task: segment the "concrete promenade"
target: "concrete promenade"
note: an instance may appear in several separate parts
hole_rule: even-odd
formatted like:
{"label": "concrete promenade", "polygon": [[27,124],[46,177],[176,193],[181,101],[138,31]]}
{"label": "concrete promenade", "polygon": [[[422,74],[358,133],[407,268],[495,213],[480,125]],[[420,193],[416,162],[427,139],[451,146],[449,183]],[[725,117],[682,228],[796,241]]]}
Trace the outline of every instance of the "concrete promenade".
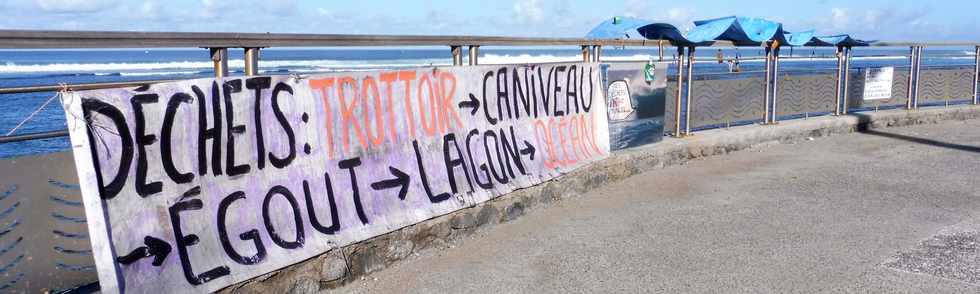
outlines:
{"label": "concrete promenade", "polygon": [[358,293],[581,293],[585,292],[748,293],[853,292],[980,293],[980,119],[884,129],[785,143],[775,141],[725,155],[695,159],[683,165],[651,170],[532,211],[515,220],[480,229],[466,237],[454,239],[441,249],[421,251],[385,269],[361,277],[332,291]]}

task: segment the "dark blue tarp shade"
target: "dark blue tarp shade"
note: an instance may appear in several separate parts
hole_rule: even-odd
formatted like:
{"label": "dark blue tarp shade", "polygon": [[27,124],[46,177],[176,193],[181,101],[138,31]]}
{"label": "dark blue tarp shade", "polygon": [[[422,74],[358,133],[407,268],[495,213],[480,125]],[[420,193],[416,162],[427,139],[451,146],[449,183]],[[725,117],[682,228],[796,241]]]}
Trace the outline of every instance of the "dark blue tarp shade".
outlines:
{"label": "dark blue tarp shade", "polygon": [[613,23],[617,18],[604,22],[591,31],[586,37],[594,39],[616,39],[635,30],[644,38],[651,39],[669,40],[674,46],[703,46],[710,45],[715,41],[731,41],[737,46],[756,46],[771,41],[777,41],[781,44],[789,46],[867,46],[868,42],[851,38],[847,35],[841,35],[821,37],[814,37],[814,31],[810,30],[791,33],[783,30],[782,24],[764,19],[730,16],[714,19],[695,21],[695,27],[684,34],[674,26],[666,23],[644,23],[641,19],[626,18],[617,24]]}
{"label": "dark blue tarp shade", "polygon": [[641,36],[636,30],[637,28],[651,23],[650,21],[629,17],[621,17],[617,16],[602,22],[591,30],[585,37],[589,39],[627,39],[634,36]]}
{"label": "dark blue tarp shade", "polygon": [[663,40],[669,40],[673,45],[686,46],[707,46],[712,44],[713,40],[695,43],[687,39],[675,26],[664,23],[653,23],[638,28],[637,31],[644,37],[648,39]]}
{"label": "dark blue tarp shade", "polygon": [[810,42],[805,45],[810,46],[842,46],[846,47],[857,46],[867,46],[869,45],[867,41],[860,40],[854,39],[848,35],[844,34],[840,35],[828,36],[823,36],[813,37]]}

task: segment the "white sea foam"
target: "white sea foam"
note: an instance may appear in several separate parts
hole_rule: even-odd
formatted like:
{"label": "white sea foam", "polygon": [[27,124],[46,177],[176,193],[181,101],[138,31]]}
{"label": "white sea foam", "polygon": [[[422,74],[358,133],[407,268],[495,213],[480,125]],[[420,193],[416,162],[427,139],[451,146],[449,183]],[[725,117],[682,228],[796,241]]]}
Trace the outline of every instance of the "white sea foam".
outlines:
{"label": "white sea foam", "polygon": [[[487,54],[479,58],[479,64],[518,64],[541,63],[572,62],[578,62],[582,60],[581,55],[565,55],[559,56],[547,54],[543,55],[519,54],[521,55],[507,55]],[[643,54],[628,56],[600,56],[603,61],[646,61],[657,58],[651,55]]]}
{"label": "white sea foam", "polygon": [[[213,65],[212,61],[175,61],[171,62],[98,63],[64,63],[42,64],[20,64],[8,62],[0,65],[0,74],[28,74],[32,73],[49,74],[78,73],[100,75],[145,76],[176,75],[188,75],[205,73],[212,70]],[[261,72],[270,73],[284,72],[303,73],[316,73],[340,71],[353,71],[395,68],[404,68],[424,66],[448,66],[451,62],[449,58],[419,58],[415,59],[353,60],[331,60],[327,59],[309,60],[264,60],[260,62]],[[479,60],[480,64],[520,64],[566,62],[580,62],[582,57],[577,54],[485,54]],[[602,61],[628,61],[641,62],[651,60],[657,60],[658,56],[650,54],[638,54],[626,56],[614,56],[606,54],[602,56]],[[907,56],[855,56],[854,60],[896,60],[907,59]],[[784,62],[836,61],[835,57],[817,57],[813,58],[803,58],[783,59]],[[229,68],[234,71],[240,71],[245,67],[242,59],[229,60]],[[712,63],[716,62],[713,58],[699,57],[696,63]],[[743,59],[742,62],[762,62],[762,59]],[[974,57],[943,57],[947,59],[971,59]]]}
{"label": "white sea foam", "polygon": [[[178,74],[194,70],[200,71],[209,70],[213,67],[213,63],[209,61],[176,61],[174,62],[118,63],[64,63],[42,64],[25,64],[7,63],[0,66],[0,74],[9,73],[65,73],[70,72],[107,74],[120,73],[128,75],[150,74],[146,72],[161,71],[169,71]],[[341,61],[337,60],[276,60],[260,61],[261,68],[286,68],[331,69],[383,68],[434,65],[449,65],[448,59],[404,59],[400,60]],[[244,60],[229,60],[229,68],[234,70],[244,68]]]}
{"label": "white sea foam", "polygon": [[[123,72],[118,74],[121,76],[151,76],[172,75],[189,75],[198,74],[202,71],[152,71],[150,72]],[[104,73],[97,73],[97,75],[111,75]]]}
{"label": "white sea foam", "polygon": [[516,64],[539,63],[562,62],[572,62],[581,60],[581,57],[567,56],[543,55],[533,55],[529,54],[511,55],[507,54],[503,55],[491,54],[487,54],[480,57],[478,62],[481,64]]}

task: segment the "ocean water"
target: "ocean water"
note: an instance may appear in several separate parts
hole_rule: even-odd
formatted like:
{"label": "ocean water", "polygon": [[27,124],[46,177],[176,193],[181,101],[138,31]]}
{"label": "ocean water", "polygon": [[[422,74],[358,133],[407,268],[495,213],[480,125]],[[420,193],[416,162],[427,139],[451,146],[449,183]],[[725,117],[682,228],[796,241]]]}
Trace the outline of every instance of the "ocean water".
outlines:
{"label": "ocean water", "polygon": [[[213,76],[212,64],[207,49],[130,49],[126,50],[0,50],[0,87],[7,87],[169,79],[193,79]],[[260,73],[266,75],[324,73],[328,72],[391,69],[425,66],[446,66],[452,64],[448,49],[415,48],[405,49],[283,49],[273,48],[263,50],[260,57]],[[517,49],[481,48],[479,60],[481,64],[521,64],[543,62],[575,62],[581,60],[581,50],[562,48],[521,48]],[[795,48],[791,50],[783,49],[783,58],[780,71],[803,74],[817,72],[833,71],[837,63],[832,49]],[[5,135],[56,93],[26,93],[0,95],[5,110],[0,113],[0,135]],[[861,48],[854,50],[852,68],[887,66],[908,67],[908,48]],[[23,142],[0,144],[0,158],[65,150],[69,147],[67,137]],[[923,67],[972,67],[974,63],[972,48],[927,49]],[[65,117],[60,105],[55,100],[13,134],[22,134],[65,129]],[[716,62],[717,48],[700,48],[696,54],[695,75],[718,78],[739,76],[727,74],[729,66]],[[761,48],[722,49],[722,53],[727,60],[739,55],[744,75],[761,74],[765,64],[760,58],[764,53]],[[657,60],[659,56],[656,48],[644,49],[603,47],[602,60],[611,62]],[[242,50],[229,50],[229,65],[232,75],[241,75],[244,65]],[[672,59],[676,53],[675,49],[665,50],[665,58]],[[668,70],[668,74],[675,73],[673,67]]]}

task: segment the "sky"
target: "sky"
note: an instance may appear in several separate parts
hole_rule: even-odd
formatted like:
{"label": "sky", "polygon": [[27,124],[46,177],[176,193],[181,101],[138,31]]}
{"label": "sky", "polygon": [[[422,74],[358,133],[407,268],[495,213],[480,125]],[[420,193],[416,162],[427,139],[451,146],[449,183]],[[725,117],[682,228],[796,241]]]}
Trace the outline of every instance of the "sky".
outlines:
{"label": "sky", "polygon": [[787,31],[816,29],[818,34],[849,33],[860,39],[902,41],[980,41],[980,25],[977,15],[980,10],[980,0],[943,0],[941,7],[936,1],[884,0],[743,1],[717,0],[664,1],[660,0],[616,0],[596,1],[574,0],[494,0],[486,1],[446,0],[193,0],[0,0],[0,29],[83,30],[259,32],[291,33],[450,35],[483,35],[549,37],[582,37],[597,23],[616,15],[639,17],[652,21],[672,23],[684,30],[692,26],[691,21],[733,15],[766,18],[781,22]]}

